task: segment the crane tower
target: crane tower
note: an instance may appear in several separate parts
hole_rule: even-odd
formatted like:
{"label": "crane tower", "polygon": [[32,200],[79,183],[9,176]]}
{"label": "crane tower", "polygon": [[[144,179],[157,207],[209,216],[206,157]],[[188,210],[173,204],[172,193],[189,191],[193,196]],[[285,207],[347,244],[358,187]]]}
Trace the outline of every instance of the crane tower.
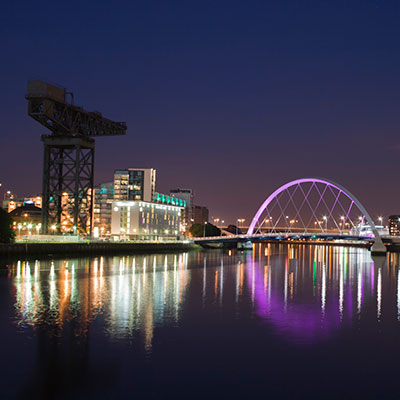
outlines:
{"label": "crane tower", "polygon": [[[89,112],[73,104],[73,94],[64,89],[39,80],[28,82],[26,98],[28,102],[28,115],[50,130],[51,134],[41,136],[44,147],[42,206],[42,233],[48,233],[50,224],[58,232],[72,232],[91,233],[93,224],[93,210],[94,194],[93,190],[94,178],[94,161],[95,137],[125,135],[128,126],[123,122],[115,122],[105,118],[98,112]],[[70,101],[66,102],[69,94]]]}

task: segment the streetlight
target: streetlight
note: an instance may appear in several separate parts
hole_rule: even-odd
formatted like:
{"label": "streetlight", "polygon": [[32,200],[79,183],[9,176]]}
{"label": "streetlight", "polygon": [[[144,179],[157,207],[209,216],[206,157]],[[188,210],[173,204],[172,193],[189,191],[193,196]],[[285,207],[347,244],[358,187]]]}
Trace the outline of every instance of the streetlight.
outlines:
{"label": "streetlight", "polygon": [[323,220],[325,221],[325,233],[327,230],[327,217],[325,216],[323,216]]}
{"label": "streetlight", "polygon": [[53,232],[53,236],[55,234],[56,226],[57,225],[52,225],[51,228]]}
{"label": "streetlight", "polygon": [[242,223],[246,220],[243,218],[241,219],[237,219],[236,231],[236,235],[238,235],[238,226],[240,229],[240,226],[239,226],[242,221]]}
{"label": "streetlight", "polygon": [[20,222],[17,227],[18,227],[18,236],[20,236],[20,232],[22,227],[22,225]]}
{"label": "streetlight", "polygon": [[203,233],[203,237],[205,237],[206,225],[208,224],[207,220],[204,224]]}
{"label": "streetlight", "polygon": [[379,222],[380,220],[380,225],[383,226],[383,217],[378,217]]}
{"label": "streetlight", "polygon": [[344,225],[345,221],[344,223],[345,218],[346,217],[342,216],[340,218],[342,222],[342,228],[340,229],[344,230]]}

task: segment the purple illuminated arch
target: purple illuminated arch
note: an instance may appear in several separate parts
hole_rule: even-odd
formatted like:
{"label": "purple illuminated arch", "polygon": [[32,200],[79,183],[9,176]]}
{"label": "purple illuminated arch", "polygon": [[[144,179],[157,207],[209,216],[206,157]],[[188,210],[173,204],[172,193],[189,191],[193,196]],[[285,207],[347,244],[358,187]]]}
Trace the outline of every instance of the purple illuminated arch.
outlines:
{"label": "purple illuminated arch", "polygon": [[374,246],[382,251],[386,251],[385,247],[372,219],[366,210],[356,197],[349,191],[339,184],[332,181],[328,179],[316,178],[302,178],[290,182],[280,187],[271,194],[264,202],[258,210],[253,219],[249,227],[247,234],[249,236],[253,235],[255,227],[259,221],[261,216],[271,202],[282,192],[293,186],[298,185],[305,183],[310,183],[314,185],[317,183],[321,183],[325,185],[330,186],[346,196],[354,203],[363,214],[365,218],[369,224],[373,233],[375,237],[375,241]]}

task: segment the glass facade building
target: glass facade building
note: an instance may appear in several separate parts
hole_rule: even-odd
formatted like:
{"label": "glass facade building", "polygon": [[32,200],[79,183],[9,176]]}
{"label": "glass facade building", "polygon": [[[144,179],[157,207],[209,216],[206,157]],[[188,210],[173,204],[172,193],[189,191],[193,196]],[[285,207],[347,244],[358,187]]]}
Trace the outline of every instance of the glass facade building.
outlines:
{"label": "glass facade building", "polygon": [[115,170],[114,175],[114,196],[115,200],[131,200],[135,201],[140,200],[149,202],[153,201],[155,191],[156,173],[156,169],[151,169],[129,168],[130,169]]}

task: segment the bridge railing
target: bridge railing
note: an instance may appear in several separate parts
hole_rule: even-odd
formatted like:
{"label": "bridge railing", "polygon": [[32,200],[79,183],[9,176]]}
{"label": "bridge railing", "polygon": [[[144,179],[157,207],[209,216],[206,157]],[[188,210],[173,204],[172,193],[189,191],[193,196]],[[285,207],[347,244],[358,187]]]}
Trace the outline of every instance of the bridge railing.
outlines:
{"label": "bridge railing", "polygon": [[[302,238],[307,239],[330,238],[343,239],[348,238],[348,240],[370,240],[374,241],[374,237],[368,236],[362,236],[352,235],[347,232],[337,233],[324,232],[318,233],[310,233],[306,232],[300,233],[281,233],[278,232],[274,233],[261,233],[250,235],[244,234],[225,236],[217,236],[195,237],[191,239],[194,241],[226,241],[238,239],[251,241],[252,239],[263,238],[269,238],[267,237],[284,239],[287,238]],[[389,236],[383,236],[386,238],[392,238]]]}

